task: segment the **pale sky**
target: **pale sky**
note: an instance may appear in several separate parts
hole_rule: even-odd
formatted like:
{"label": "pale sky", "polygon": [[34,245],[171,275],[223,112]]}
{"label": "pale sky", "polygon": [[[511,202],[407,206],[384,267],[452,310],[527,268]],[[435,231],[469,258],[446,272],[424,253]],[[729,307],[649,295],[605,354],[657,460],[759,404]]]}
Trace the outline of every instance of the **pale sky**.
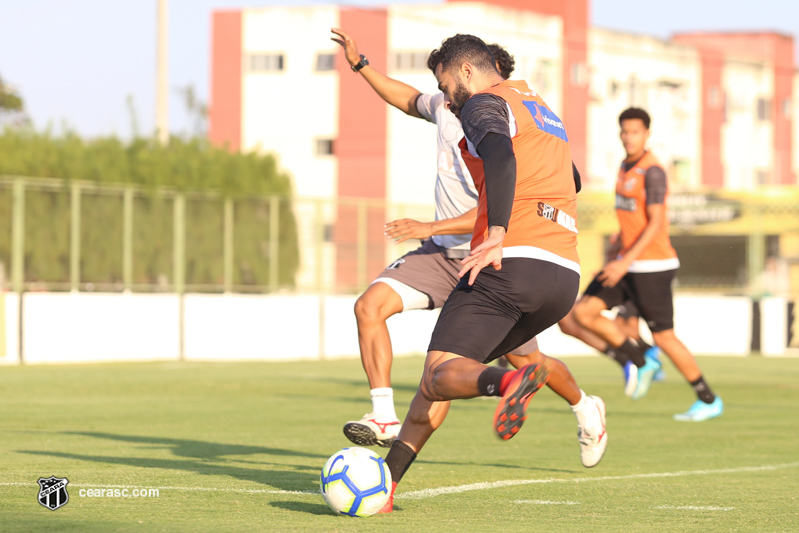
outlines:
{"label": "pale sky", "polygon": [[[131,135],[131,120],[125,100],[132,95],[141,133],[150,133],[154,128],[155,93],[156,0],[0,0],[0,76],[19,91],[37,128],[67,124],[86,137],[114,133],[127,137]],[[680,31],[749,31],[772,30],[799,36],[799,0],[672,0],[668,2],[633,0],[591,0],[591,19],[594,26],[651,35],[663,38]],[[330,4],[368,6],[402,3],[440,3],[436,0],[350,1],[331,2],[319,0],[170,0],[169,10],[170,125],[174,132],[186,132],[191,125],[176,88],[192,85],[201,100],[207,102],[209,93],[210,13],[215,8],[252,7],[275,5],[319,5]]]}

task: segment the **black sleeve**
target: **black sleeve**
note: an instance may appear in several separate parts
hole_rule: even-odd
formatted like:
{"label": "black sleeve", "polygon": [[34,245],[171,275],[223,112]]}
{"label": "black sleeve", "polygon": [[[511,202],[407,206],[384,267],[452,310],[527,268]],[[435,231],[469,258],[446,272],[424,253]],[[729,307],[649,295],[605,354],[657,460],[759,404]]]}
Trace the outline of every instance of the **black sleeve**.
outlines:
{"label": "black sleeve", "polygon": [[667,185],[666,174],[662,168],[658,166],[652,166],[646,171],[645,177],[646,205],[660,204],[664,204]]}
{"label": "black sleeve", "polygon": [[581,177],[578,170],[577,169],[573,162],[572,161],[573,172],[573,176],[575,184],[576,192],[580,192],[581,188]]}
{"label": "black sleeve", "polygon": [[461,111],[461,118],[464,134],[476,148],[480,144],[488,133],[498,133],[510,138],[509,113],[507,105],[503,99],[493,94],[481,93],[469,98]]}
{"label": "black sleeve", "polygon": [[515,195],[516,177],[516,161],[511,138],[505,135],[492,132],[488,132],[476,148],[478,153],[483,160],[485,176],[485,187],[488,221],[488,226],[502,226],[507,230]]}

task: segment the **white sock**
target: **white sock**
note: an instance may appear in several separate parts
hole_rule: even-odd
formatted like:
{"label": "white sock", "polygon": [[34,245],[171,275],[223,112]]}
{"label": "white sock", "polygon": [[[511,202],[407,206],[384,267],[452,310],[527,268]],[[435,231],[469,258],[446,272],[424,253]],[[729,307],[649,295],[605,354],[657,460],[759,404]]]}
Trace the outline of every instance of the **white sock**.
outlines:
{"label": "white sock", "polygon": [[393,401],[393,389],[390,387],[384,387],[382,388],[375,388],[370,391],[373,407],[373,413],[379,417],[384,418],[397,419]]}
{"label": "white sock", "polygon": [[596,415],[596,409],[586,409],[586,407],[590,407],[592,403],[581,389],[581,398],[577,404],[570,406],[575,415],[580,426],[592,425],[589,423],[592,422]]}

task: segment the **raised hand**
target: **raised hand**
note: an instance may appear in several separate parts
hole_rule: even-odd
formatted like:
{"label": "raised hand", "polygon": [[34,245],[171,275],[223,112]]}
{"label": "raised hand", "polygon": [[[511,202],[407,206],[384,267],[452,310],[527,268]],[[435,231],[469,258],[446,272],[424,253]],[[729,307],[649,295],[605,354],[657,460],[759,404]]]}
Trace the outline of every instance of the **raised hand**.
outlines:
{"label": "raised hand", "polygon": [[344,50],[346,59],[351,66],[356,65],[360,60],[360,55],[355,42],[347,33],[340,29],[336,28],[331,28],[332,32],[341,38],[331,37],[331,40],[341,45]]}

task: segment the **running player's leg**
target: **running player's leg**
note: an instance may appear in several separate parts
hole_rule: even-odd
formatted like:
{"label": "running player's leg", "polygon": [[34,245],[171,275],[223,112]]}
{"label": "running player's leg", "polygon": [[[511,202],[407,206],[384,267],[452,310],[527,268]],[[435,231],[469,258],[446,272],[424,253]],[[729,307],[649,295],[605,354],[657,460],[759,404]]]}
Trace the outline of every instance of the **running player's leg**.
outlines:
{"label": "running player's leg", "polygon": [[431,309],[442,306],[458,279],[460,260],[447,258],[440,248],[429,240],[387,267],[357,301],[355,308],[362,362],[370,384],[373,409],[359,420],[350,420],[344,427],[344,433],[354,443],[362,446],[375,445],[389,447],[399,431],[400,423],[395,411],[390,374],[393,357],[392,347],[386,320],[394,314],[413,309]]}
{"label": "running player's leg", "polygon": [[574,316],[574,307],[568,314],[557,323],[563,333],[574,337],[596,350],[605,354],[616,362],[623,368],[629,361],[628,357],[622,352],[616,349],[603,339],[578,323]]}
{"label": "running player's leg", "polygon": [[361,359],[370,387],[372,410],[359,420],[350,420],[344,425],[343,432],[350,441],[361,446],[370,446],[374,445],[389,446],[399,430],[400,422],[395,412],[390,374],[393,358],[391,342],[386,320],[391,316],[403,311],[403,301],[399,293],[387,283],[376,281],[356,300],[355,310]]}
{"label": "running player's leg", "polygon": [[629,284],[629,274],[613,287],[604,287],[598,279],[594,279],[574,308],[574,315],[580,325],[588,329],[602,338],[612,347],[626,356],[629,362],[624,365],[625,381],[625,394],[630,397],[634,396],[639,388],[640,377],[644,367],[648,377],[649,369],[644,348],[637,344],[634,339],[624,334],[615,322],[602,315],[602,311],[619,305],[626,300],[633,298]]}
{"label": "running player's leg", "polygon": [[721,415],[723,411],[723,403],[720,397],[716,396],[706,382],[698,365],[692,354],[676,336],[673,327],[673,297],[671,286],[676,270],[634,275],[635,290],[641,295],[639,302],[640,312],[650,326],[655,343],[672,361],[693,388],[697,397],[696,401],[686,413],[675,415],[675,420],[700,421]]}
{"label": "running player's leg", "polygon": [[[629,337],[634,339],[639,346],[644,349],[645,357],[649,357],[655,359],[660,365],[660,350],[657,346],[653,346],[648,343],[641,337],[640,322],[640,312],[635,303],[631,300],[627,300],[617,307],[617,313],[615,321],[621,331]],[[663,381],[667,378],[661,364],[661,367],[654,376],[653,381]]]}
{"label": "running player's leg", "polygon": [[[578,422],[578,439],[580,444],[582,464],[587,467],[595,466],[601,460],[607,445],[607,437],[605,422],[605,405],[601,398],[594,396],[588,396],[580,389],[565,363],[557,359],[544,355],[538,349],[528,357],[535,360],[529,368],[540,366],[548,372],[547,386],[567,401]],[[514,334],[519,332],[519,338],[524,338],[525,332],[543,327],[538,321],[543,313],[527,314],[519,321],[503,342],[513,342]],[[503,394],[507,394],[507,389],[512,387],[512,383],[525,373],[525,368],[503,375],[500,383]],[[508,435],[507,430],[513,431],[512,425],[508,423],[508,416],[512,419],[512,412],[503,418],[503,403],[497,409],[496,423],[498,419],[506,428],[501,431],[500,436]],[[495,352],[500,352],[506,346],[500,345]]]}
{"label": "running player's leg", "polygon": [[390,286],[386,283],[378,281],[369,286],[365,292],[359,297],[355,304],[355,313],[358,331],[358,338],[362,363],[371,389],[391,387],[391,380],[390,375],[393,356],[390,335],[385,321],[391,316],[403,311],[403,303],[399,294]]}

